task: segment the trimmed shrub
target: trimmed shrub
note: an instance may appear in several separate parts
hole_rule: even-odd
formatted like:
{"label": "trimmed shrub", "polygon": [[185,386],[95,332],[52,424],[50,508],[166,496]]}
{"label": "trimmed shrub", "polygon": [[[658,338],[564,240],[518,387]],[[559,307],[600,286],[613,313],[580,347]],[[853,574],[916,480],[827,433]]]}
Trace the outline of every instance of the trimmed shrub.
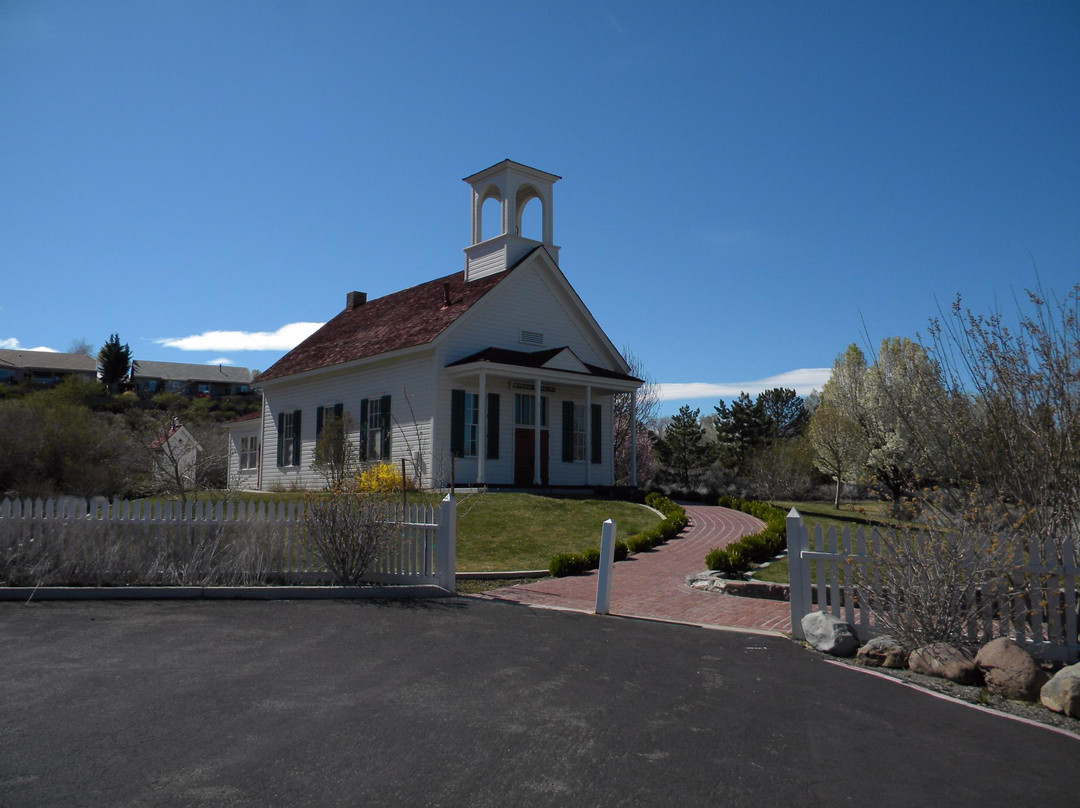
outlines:
{"label": "trimmed shrub", "polygon": [[786,550],[786,515],[783,510],[763,502],[743,500],[724,495],[718,498],[718,505],[744,512],[765,522],[766,526],[758,533],[746,536],[724,548],[716,548],[706,555],[706,565],[708,569],[721,571],[728,575],[736,576],[748,570],[752,564],[764,562]]}
{"label": "trimmed shrub", "polygon": [[560,577],[583,574],[589,570],[588,563],[583,554],[573,553],[561,553],[553,556],[549,565],[549,572],[554,577]]}
{"label": "trimmed shrub", "polygon": [[[614,561],[625,560],[630,553],[646,552],[675,537],[690,521],[684,509],[673,501],[659,493],[653,492],[645,496],[645,504],[663,513],[665,518],[659,525],[629,537],[625,542],[617,541],[615,545]],[[569,553],[560,554],[553,557],[549,565],[549,570],[553,576],[559,577],[584,573],[599,566],[600,550],[596,548],[590,548],[579,554]]]}

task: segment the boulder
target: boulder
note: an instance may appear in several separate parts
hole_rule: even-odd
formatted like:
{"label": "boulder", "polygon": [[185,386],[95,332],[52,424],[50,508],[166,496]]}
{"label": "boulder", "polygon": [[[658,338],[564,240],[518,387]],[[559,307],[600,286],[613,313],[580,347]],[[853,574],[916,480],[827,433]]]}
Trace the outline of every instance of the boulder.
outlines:
{"label": "boulder", "polygon": [[1050,710],[1072,717],[1080,718],[1080,663],[1060,669],[1041,689],[1040,698],[1041,703]]}
{"label": "boulder", "polygon": [[847,657],[853,655],[860,644],[853,627],[849,624],[830,614],[823,612],[812,612],[802,617],[801,624],[807,642],[818,651],[837,656]]}
{"label": "boulder", "polygon": [[976,684],[979,679],[979,671],[970,652],[948,643],[935,643],[915,650],[909,655],[908,666],[914,672],[946,679],[962,684]]}
{"label": "boulder", "polygon": [[908,653],[896,639],[888,635],[883,635],[874,638],[860,648],[857,653],[857,662],[864,665],[870,666],[892,668],[905,668],[908,663]]}
{"label": "boulder", "polygon": [[1027,651],[1014,641],[1006,637],[1000,637],[983,646],[978,652],[975,658],[975,663],[982,673],[988,691],[1006,698],[1030,701],[1035,701],[1039,699],[1041,689],[1047,681],[1047,676]]}

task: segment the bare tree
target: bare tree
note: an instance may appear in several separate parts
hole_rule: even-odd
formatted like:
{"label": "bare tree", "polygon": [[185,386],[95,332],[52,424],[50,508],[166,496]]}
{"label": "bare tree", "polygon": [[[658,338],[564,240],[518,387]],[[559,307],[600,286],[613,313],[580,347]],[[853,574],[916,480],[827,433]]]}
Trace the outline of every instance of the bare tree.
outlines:
{"label": "bare tree", "polygon": [[928,344],[947,381],[950,395],[922,419],[934,423],[935,429],[925,433],[937,478],[949,483],[934,493],[957,513],[969,510],[960,492],[977,488],[982,493],[978,519],[994,529],[1015,528],[1026,542],[1054,540],[1059,546],[1070,536],[1080,549],[1080,336],[1080,287],[1077,283],[1062,300],[1050,300],[1040,287],[1015,302],[1015,327],[1010,328],[1001,309],[984,316],[963,308],[958,297],[949,312],[931,322]]}
{"label": "bare tree", "polygon": [[94,354],[92,345],[83,338],[79,338],[74,340],[73,340],[69,347],[68,352],[72,354],[76,354],[86,356],[93,356]]}
{"label": "bare tree", "polygon": [[810,420],[808,435],[817,468],[835,480],[834,507],[838,509],[842,484],[855,483],[864,464],[866,455],[866,438],[859,425],[843,412],[842,408],[828,400],[823,393],[821,402],[814,412]]}
{"label": "bare tree", "polygon": [[644,367],[643,361],[628,347],[624,346],[622,353],[630,368],[630,374],[644,381],[635,396],[634,407],[637,423],[637,439],[635,447],[631,448],[631,394],[620,393],[613,396],[612,410],[615,475],[615,484],[628,485],[631,481],[631,463],[634,449],[637,453],[638,484],[645,484],[656,474],[657,466],[653,453],[653,435],[658,431],[660,402],[658,385]]}
{"label": "bare tree", "polygon": [[333,410],[324,411],[322,428],[316,441],[311,469],[322,475],[329,490],[340,490],[356,473],[356,448],[349,436],[354,430],[355,426],[351,414],[346,411],[339,416],[335,415]]}

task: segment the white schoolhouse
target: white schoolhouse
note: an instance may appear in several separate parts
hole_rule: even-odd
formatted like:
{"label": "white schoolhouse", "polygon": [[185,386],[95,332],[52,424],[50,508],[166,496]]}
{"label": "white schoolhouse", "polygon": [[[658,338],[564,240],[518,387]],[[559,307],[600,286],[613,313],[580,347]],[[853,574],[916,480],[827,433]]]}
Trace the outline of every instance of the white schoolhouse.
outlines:
{"label": "white schoolhouse", "polygon": [[[254,380],[263,393],[262,417],[236,422],[231,427],[230,479],[235,486],[263,489],[322,487],[324,478],[312,469],[316,439],[327,414],[351,416],[358,464],[406,459],[407,473],[429,488],[449,485],[453,458],[455,484],[559,487],[609,486],[614,482],[612,395],[634,394],[641,384],[561,271],[553,238],[553,185],[560,177],[506,160],[464,179],[472,191],[472,233],[464,270],[370,301],[363,292],[348,292],[344,310]],[[520,236],[522,209],[533,199],[543,208],[541,241]],[[501,234],[482,241],[482,210],[489,198],[501,205]]]}

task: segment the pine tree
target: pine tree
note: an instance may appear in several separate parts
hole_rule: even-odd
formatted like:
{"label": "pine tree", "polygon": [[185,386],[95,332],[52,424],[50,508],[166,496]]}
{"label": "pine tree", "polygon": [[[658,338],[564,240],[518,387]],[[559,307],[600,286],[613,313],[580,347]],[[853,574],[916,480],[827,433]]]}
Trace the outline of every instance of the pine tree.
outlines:
{"label": "pine tree", "polygon": [[113,333],[97,354],[99,378],[107,387],[110,393],[115,393],[120,389],[121,385],[129,381],[132,368],[132,352],[127,344],[121,344],[118,335]]}
{"label": "pine tree", "polygon": [[662,464],[685,488],[689,488],[699,472],[708,466],[714,458],[713,447],[705,440],[705,431],[700,422],[700,409],[691,410],[689,405],[683,405],[677,414],[670,421],[657,441],[656,448]]}

